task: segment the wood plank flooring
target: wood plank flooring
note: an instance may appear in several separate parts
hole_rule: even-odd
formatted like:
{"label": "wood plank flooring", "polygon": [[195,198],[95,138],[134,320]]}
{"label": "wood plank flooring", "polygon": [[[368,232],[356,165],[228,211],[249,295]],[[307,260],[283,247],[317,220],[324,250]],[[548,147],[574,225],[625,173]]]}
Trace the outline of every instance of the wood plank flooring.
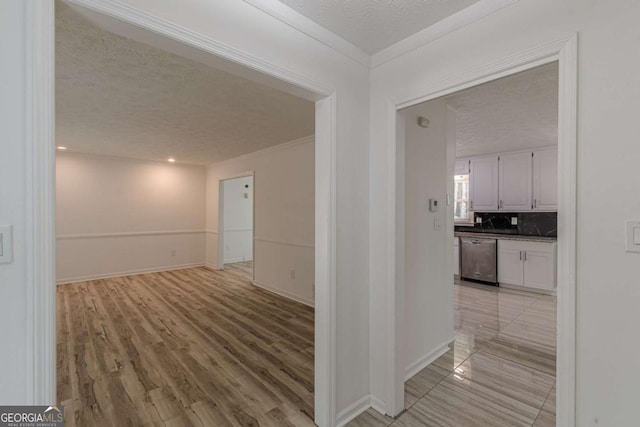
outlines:
{"label": "wood plank flooring", "polygon": [[197,268],[92,281],[59,286],[57,290],[57,340],[58,400],[65,406],[66,426],[308,426],[313,426],[314,310],[251,285],[251,263],[225,265],[225,271]]}
{"label": "wood plank flooring", "polygon": [[462,427],[467,426],[519,426],[552,427],[555,423],[556,298],[552,297],[462,282],[455,285],[454,315],[455,340],[449,351],[405,383],[405,412],[396,420],[383,416],[371,409],[361,415],[350,423],[350,427],[391,425],[395,427],[434,426]]}

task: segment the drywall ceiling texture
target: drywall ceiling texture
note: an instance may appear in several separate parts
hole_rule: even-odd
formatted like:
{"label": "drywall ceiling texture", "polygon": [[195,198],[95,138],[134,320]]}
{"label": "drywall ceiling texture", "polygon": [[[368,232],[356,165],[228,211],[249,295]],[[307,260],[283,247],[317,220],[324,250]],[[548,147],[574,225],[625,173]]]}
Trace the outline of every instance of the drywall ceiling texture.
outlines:
{"label": "drywall ceiling texture", "polygon": [[56,2],[56,136],[58,144],[68,146],[70,151],[162,161],[173,155],[178,162],[204,165],[245,154],[309,135],[314,133],[315,107],[313,103],[187,59],[105,31],[93,25],[72,8],[61,2]]}
{"label": "drywall ceiling texture", "polygon": [[474,4],[479,0],[380,0],[376,1],[366,0],[279,0],[284,4],[355,45],[371,55],[441,20]]}
{"label": "drywall ceiling texture", "polygon": [[558,63],[553,63],[482,85],[467,89],[447,98],[447,103],[456,109],[456,157],[472,156],[525,149],[545,147],[557,144],[558,136]]}

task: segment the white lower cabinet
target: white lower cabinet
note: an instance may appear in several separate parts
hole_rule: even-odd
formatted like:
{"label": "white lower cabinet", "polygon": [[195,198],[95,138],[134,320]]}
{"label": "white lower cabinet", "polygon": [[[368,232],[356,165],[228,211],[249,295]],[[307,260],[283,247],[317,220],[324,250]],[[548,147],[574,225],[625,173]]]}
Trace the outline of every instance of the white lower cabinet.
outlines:
{"label": "white lower cabinet", "polygon": [[556,242],[536,242],[505,240],[498,240],[498,281],[501,283],[545,290],[556,290]]}

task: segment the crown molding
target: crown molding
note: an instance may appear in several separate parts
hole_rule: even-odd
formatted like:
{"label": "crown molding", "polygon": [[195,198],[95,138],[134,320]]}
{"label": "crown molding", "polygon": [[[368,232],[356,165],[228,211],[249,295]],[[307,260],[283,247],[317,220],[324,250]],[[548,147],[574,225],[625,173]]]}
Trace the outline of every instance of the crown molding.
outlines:
{"label": "crown molding", "polygon": [[249,4],[290,26],[353,60],[367,68],[371,68],[371,55],[329,30],[277,0],[242,0]]}
{"label": "crown molding", "polygon": [[519,0],[481,0],[476,3],[454,14],[449,16],[418,32],[372,55],[371,60],[371,68],[374,68],[405,54],[483,18],[518,1]]}

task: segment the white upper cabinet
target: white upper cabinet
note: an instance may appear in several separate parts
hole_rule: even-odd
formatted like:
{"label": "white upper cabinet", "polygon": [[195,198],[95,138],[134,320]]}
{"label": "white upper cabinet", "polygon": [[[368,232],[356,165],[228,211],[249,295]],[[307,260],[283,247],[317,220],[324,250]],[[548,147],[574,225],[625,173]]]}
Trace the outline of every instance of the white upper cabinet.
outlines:
{"label": "white upper cabinet", "polygon": [[505,154],[500,155],[499,160],[499,209],[509,211],[524,211],[531,210],[532,206],[532,156],[531,152],[523,152],[525,153]]}
{"label": "white upper cabinet", "polygon": [[558,191],[557,187],[558,171],[558,167],[557,148],[550,149],[538,150],[533,152],[533,210],[552,211],[557,210],[558,202]]}
{"label": "white upper cabinet", "polygon": [[490,211],[498,209],[498,156],[493,157],[484,157],[471,159],[470,164],[470,189],[471,209],[475,211]]}
{"label": "white upper cabinet", "polygon": [[455,160],[455,166],[454,175],[462,175],[469,174],[469,159],[467,158],[464,159],[460,158]]}

